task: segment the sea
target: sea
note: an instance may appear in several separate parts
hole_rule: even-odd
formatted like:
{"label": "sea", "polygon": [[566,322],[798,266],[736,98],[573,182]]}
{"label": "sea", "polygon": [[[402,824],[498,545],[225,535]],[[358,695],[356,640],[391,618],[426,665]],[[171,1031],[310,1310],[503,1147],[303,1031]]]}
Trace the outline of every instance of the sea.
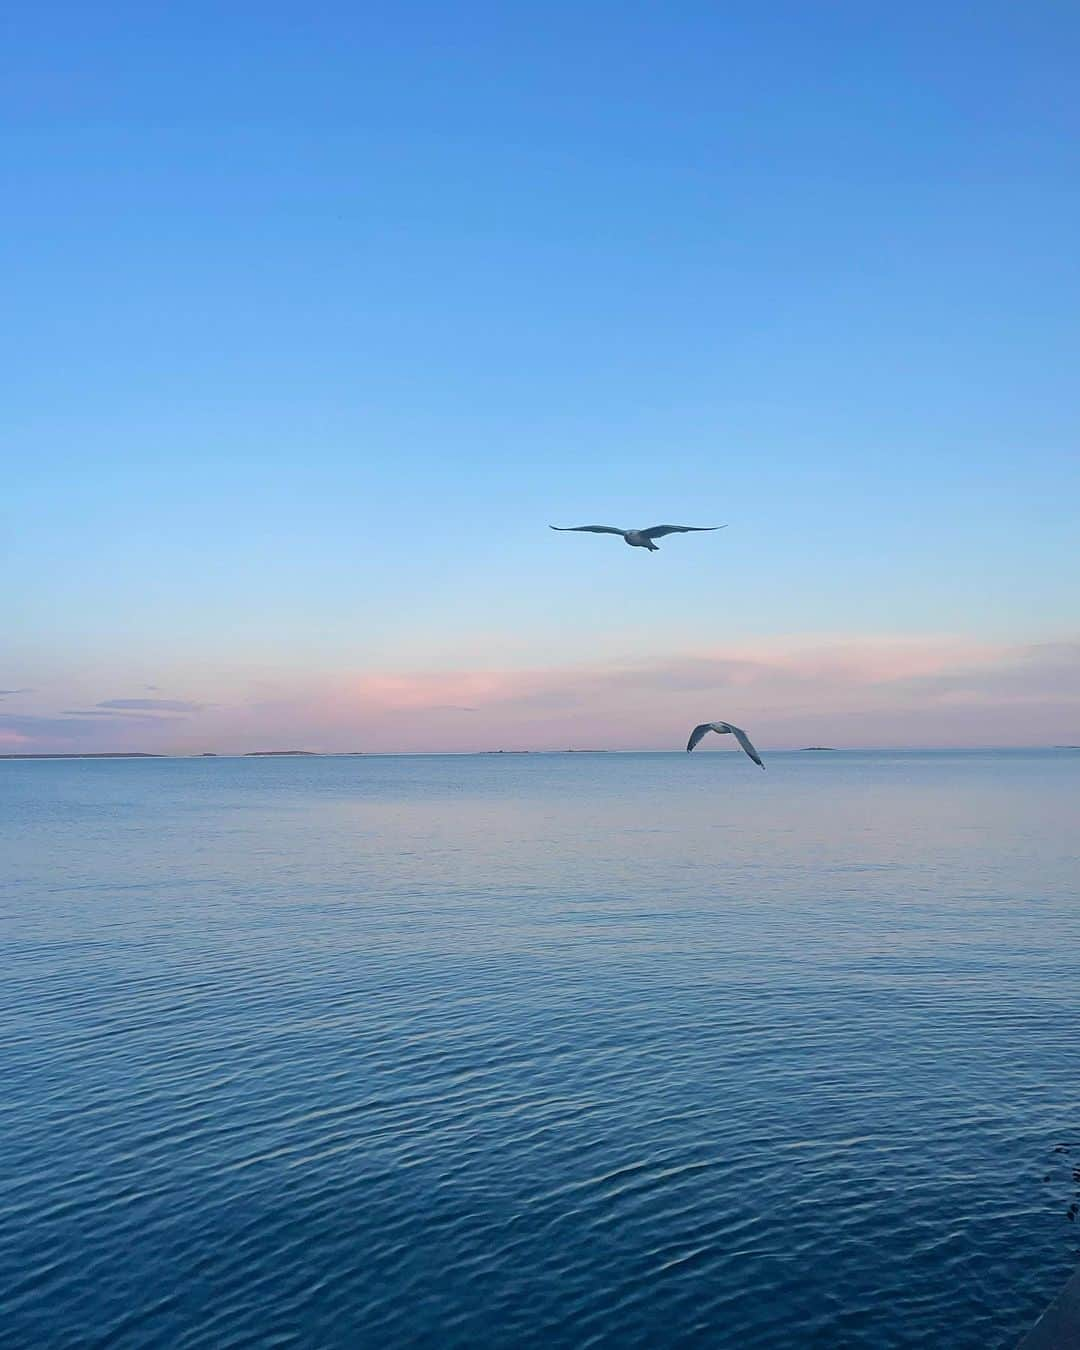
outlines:
{"label": "sea", "polygon": [[11,761],[0,764],[0,1343],[5,1347],[829,1347],[1012,1347],[1078,1264],[1080,1234],[1080,750],[766,754],[767,773],[721,745],[697,753]]}

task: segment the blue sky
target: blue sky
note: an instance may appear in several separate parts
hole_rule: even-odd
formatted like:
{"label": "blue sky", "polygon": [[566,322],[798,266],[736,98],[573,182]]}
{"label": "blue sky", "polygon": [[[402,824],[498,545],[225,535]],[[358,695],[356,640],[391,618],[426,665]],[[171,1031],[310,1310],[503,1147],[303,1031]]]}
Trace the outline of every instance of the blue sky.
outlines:
{"label": "blue sky", "polygon": [[[1080,11],[1068,4],[602,5],[16,5],[4,54],[5,276],[2,557],[7,577],[0,687],[0,727],[12,749],[249,747],[285,730],[317,748],[481,748],[494,740],[541,745],[595,729],[616,744],[667,744],[664,720],[634,736],[657,669],[669,671],[672,715],[736,716],[723,683],[686,693],[670,662],[753,660],[805,671],[808,651],[858,652],[858,672],[901,644],[941,676],[1008,671],[1047,651],[1054,674],[1018,740],[1080,739],[1080,688],[1060,674],[1063,647],[1078,637],[1078,174]],[[814,740],[821,699],[839,716],[834,738],[895,743],[914,705],[885,693],[850,727],[841,718],[852,692],[842,679],[808,704],[741,696],[779,739]],[[570,689],[653,663],[616,723],[578,697],[574,720],[506,709],[527,687]],[[548,522],[670,520],[730,527],[641,554],[611,540],[550,534]],[[438,711],[405,738],[389,688],[414,711],[480,679],[479,702],[463,728]],[[980,684],[956,742],[988,743],[1012,705]],[[97,705],[153,696],[193,708],[111,710]]]}

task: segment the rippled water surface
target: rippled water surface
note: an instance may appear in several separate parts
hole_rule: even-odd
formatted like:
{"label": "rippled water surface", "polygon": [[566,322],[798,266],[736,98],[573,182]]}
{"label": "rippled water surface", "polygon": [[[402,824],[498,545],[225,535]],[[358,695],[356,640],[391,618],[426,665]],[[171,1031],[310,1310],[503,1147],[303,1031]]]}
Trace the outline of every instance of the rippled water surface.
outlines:
{"label": "rippled water surface", "polygon": [[765,775],[737,754],[0,763],[3,985],[0,991],[0,1342],[18,1346],[1010,1346],[1075,1265],[1079,1224],[1067,1218],[1080,1178],[1080,933],[1077,851],[1080,755],[1063,752],[772,755]]}

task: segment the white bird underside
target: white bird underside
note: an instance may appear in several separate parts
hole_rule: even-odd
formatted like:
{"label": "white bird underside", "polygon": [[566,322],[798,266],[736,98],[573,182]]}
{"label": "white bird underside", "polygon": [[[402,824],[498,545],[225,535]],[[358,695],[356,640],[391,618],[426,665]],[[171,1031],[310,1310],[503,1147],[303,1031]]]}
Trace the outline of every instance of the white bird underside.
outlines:
{"label": "white bird underside", "polygon": [[686,748],[687,753],[691,752],[704,736],[711,731],[720,734],[732,734],[748,757],[764,770],[765,767],[758,753],[744,730],[729,723],[723,722],[711,722],[702,724],[694,728],[690,735]]}

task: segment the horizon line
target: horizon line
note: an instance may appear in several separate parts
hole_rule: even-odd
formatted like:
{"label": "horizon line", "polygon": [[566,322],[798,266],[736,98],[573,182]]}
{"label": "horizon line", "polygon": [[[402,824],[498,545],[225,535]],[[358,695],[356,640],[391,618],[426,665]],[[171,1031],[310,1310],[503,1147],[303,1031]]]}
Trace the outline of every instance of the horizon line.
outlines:
{"label": "horizon line", "polygon": [[[625,754],[685,755],[685,749],[583,747],[545,748],[541,749],[500,747],[492,749],[457,750],[369,750],[207,751],[151,751],[129,750],[90,751],[38,751],[0,752],[0,760],[157,758],[162,759],[238,758],[350,758],[471,757],[506,755]],[[838,753],[982,753],[1016,751],[1080,751],[1080,744],[1059,743],[1033,744],[1019,745],[922,745],[810,746],[775,748],[763,747],[762,752],[772,754]],[[725,756],[738,753],[732,749],[707,749],[696,754]]]}

